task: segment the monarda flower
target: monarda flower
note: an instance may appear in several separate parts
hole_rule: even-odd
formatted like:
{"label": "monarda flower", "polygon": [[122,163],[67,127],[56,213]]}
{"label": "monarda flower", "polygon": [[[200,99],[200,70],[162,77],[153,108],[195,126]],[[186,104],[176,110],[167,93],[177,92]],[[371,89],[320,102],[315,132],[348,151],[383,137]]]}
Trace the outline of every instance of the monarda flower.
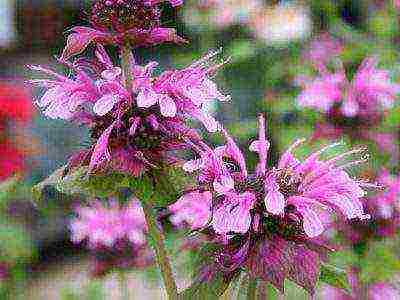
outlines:
{"label": "monarda flower", "polygon": [[212,63],[212,59],[219,52],[212,52],[197,62],[181,70],[169,70],[158,76],[151,74],[158,63],[152,62],[143,67],[132,63],[131,70],[133,79],[132,90],[127,90],[121,68],[114,65],[102,46],[98,44],[95,60],[79,60],[70,66],[77,75],[73,78],[67,78],[41,67],[30,67],[35,70],[42,71],[55,78],[50,80],[41,79],[31,81],[48,89],[37,104],[44,109],[44,114],[49,117],[65,119],[89,126],[93,143],[91,147],[75,155],[70,162],[70,167],[87,166],[89,172],[110,170],[138,176],[145,171],[162,165],[179,162],[173,154],[175,150],[188,147],[186,140],[199,140],[198,134],[187,126],[188,117],[202,122],[210,132],[218,131],[221,127],[215,119],[204,111],[204,105],[215,100],[224,101],[230,99],[218,91],[216,84],[212,81],[212,77],[220,66]]}
{"label": "monarda flower", "polygon": [[71,221],[70,227],[71,233],[71,239],[76,245],[85,242],[92,253],[94,257],[94,266],[93,270],[95,275],[101,275],[115,267],[120,268],[146,267],[153,262],[153,255],[147,245],[146,238],[147,227],[143,210],[140,204],[137,200],[133,200],[124,206],[120,205],[115,199],[103,204],[100,200],[96,200],[88,206],[79,206],[76,210],[76,215]]}
{"label": "monarda flower", "polygon": [[[269,143],[266,137],[264,116],[259,117],[259,138],[250,144],[250,149],[258,154],[260,159],[255,173],[248,174],[243,154],[225,131],[227,142],[224,146],[213,149],[203,144],[193,146],[199,154],[200,158],[187,162],[184,166],[185,170],[190,172],[199,171],[199,186],[197,192],[191,191],[169,209],[178,216],[185,213],[190,206],[188,201],[196,201],[192,206],[200,206],[197,202],[212,203],[208,217],[208,226],[201,228],[213,231],[216,238],[225,241],[220,251],[216,253],[216,266],[226,274],[231,274],[243,268],[254,278],[261,279],[271,283],[282,291],[285,278],[291,279],[312,293],[317,280],[322,249],[329,248],[320,237],[335,216],[345,219],[368,219],[369,215],[364,213],[361,199],[365,194],[364,187],[367,183],[350,178],[346,170],[353,165],[361,163],[365,159],[351,160],[352,156],[362,153],[363,149],[350,151],[325,160],[320,159],[323,152],[338,145],[334,144],[313,153],[302,162],[292,153],[304,140],[297,141],[283,154],[277,166],[273,168],[267,168],[267,159]],[[207,210],[202,208],[199,218],[205,222]],[[191,220],[197,220],[195,215],[188,222],[193,228],[198,226]],[[191,212],[196,213],[193,208]]]}
{"label": "monarda flower", "polygon": [[314,138],[317,139],[322,137],[329,138],[337,138],[344,134],[348,135],[353,139],[370,140],[376,143],[383,151],[388,152],[395,157],[398,151],[395,145],[395,137],[390,134],[372,131],[380,124],[386,111],[393,106],[397,96],[400,92],[400,85],[391,81],[388,71],[377,67],[378,63],[377,59],[373,57],[369,57],[364,60],[353,78],[351,82],[347,80],[343,66],[331,73],[326,67],[319,67],[320,74],[314,78],[310,78],[298,77],[296,81],[303,89],[297,99],[299,106],[312,108],[324,113],[325,122],[317,124]]}
{"label": "monarda flower", "polygon": [[[97,0],[92,5],[90,16],[90,21],[91,27],[78,26],[72,28],[65,47],[62,54],[61,59],[66,60],[73,56],[82,52],[91,43],[122,45],[127,42],[133,47],[150,46],[166,42],[182,43],[186,41],[177,35],[174,29],[161,27],[160,17],[161,13],[159,5],[162,0],[155,1],[147,0]],[[182,4],[184,0],[167,0],[171,5],[178,6]]]}
{"label": "monarda flower", "polygon": [[398,176],[393,176],[386,170],[381,170],[375,178],[378,185],[385,189],[373,195],[364,198],[363,203],[366,212],[367,212],[372,216],[368,223],[358,220],[347,222],[340,222],[336,225],[340,232],[345,238],[346,243],[353,245],[370,242],[379,239],[387,237],[394,237],[400,228],[400,180]]}

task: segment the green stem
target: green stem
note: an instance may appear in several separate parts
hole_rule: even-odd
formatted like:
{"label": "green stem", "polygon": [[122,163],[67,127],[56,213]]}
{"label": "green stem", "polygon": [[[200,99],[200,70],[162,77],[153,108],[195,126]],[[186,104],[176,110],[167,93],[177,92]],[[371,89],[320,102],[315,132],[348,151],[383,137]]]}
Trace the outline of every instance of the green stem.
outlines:
{"label": "green stem", "polygon": [[130,61],[131,53],[131,47],[129,41],[126,41],[124,46],[122,47],[121,52],[122,50],[121,56],[122,62],[121,60],[122,65],[122,69],[125,80],[125,87],[131,95],[132,89],[133,78],[132,73],[132,62]]}
{"label": "green stem", "polygon": [[249,280],[247,292],[247,300],[256,300],[257,296],[256,297],[257,289],[257,281],[255,279],[251,279],[251,277]]}
{"label": "green stem", "polygon": [[118,273],[118,279],[120,286],[121,296],[121,300],[127,300],[131,299],[130,297],[128,281],[126,274],[126,272],[122,270],[121,269]]}
{"label": "green stem", "polygon": [[142,201],[142,204],[146,220],[148,226],[149,232],[151,236],[155,242],[155,249],[157,260],[158,265],[161,271],[161,272],[166,290],[169,300],[174,300],[178,299],[178,293],[176,284],[173,275],[171,265],[169,261],[167,252],[165,248],[164,242],[165,238],[162,232],[157,225],[156,220],[153,213],[151,205],[145,201]]}
{"label": "green stem", "polygon": [[[163,234],[157,225],[155,216],[154,216],[152,207],[149,202],[151,197],[146,197],[146,199],[141,199],[141,201],[150,235],[155,242],[155,249],[157,262],[161,272],[168,297],[169,300],[178,300],[178,290],[173,275],[171,266],[164,243],[165,239]],[[122,69],[125,80],[125,87],[131,94],[133,80],[131,63],[130,59],[131,55],[131,47],[129,41],[126,41],[121,50],[122,51],[121,58]]]}

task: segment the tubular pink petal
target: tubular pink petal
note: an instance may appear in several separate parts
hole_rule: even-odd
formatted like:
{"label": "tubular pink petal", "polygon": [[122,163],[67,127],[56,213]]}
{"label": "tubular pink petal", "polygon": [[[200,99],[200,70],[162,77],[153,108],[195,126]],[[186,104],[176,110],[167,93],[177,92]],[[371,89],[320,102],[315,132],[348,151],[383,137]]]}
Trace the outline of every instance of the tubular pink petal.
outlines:
{"label": "tubular pink petal", "polygon": [[272,214],[276,215],[280,215],[284,213],[285,206],[286,204],[284,196],[279,191],[275,190],[269,190],[264,200],[265,206],[267,211]]}
{"label": "tubular pink petal", "polygon": [[113,130],[117,123],[117,121],[114,122],[114,123],[105,130],[98,140],[94,148],[93,152],[88,169],[88,174],[89,174],[99,165],[104,161],[110,159],[111,157],[110,153],[108,149],[108,144],[109,138]]}
{"label": "tubular pink petal", "polygon": [[137,97],[137,103],[138,107],[144,108],[148,108],[155,104],[159,101],[160,97],[152,88],[143,88],[139,93]]}
{"label": "tubular pink petal", "polygon": [[173,117],[175,116],[177,112],[177,108],[175,103],[173,99],[170,97],[166,95],[164,95],[159,98],[159,102],[161,113],[163,116],[168,117]]}
{"label": "tubular pink petal", "polygon": [[117,96],[112,94],[109,94],[104,96],[98,100],[97,101],[93,107],[93,110],[97,115],[102,116],[106,115],[108,113],[112,110],[116,103],[118,103],[121,99]]}

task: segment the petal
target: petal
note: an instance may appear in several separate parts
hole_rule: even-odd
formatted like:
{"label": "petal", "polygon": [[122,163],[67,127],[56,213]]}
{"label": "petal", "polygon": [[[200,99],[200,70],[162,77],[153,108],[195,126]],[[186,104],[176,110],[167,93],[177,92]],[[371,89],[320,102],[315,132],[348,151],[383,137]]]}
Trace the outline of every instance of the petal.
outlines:
{"label": "petal", "polygon": [[234,189],[234,179],[229,175],[223,175],[219,178],[215,180],[214,179],[213,185],[214,189],[217,193],[224,194]]}
{"label": "petal", "polygon": [[108,38],[107,34],[87,27],[83,27],[79,26],[80,27],[75,27],[71,29],[72,33],[68,36],[66,46],[63,51],[61,56],[61,60],[67,60],[71,57],[80,53],[85,50],[87,46],[97,38]]}
{"label": "petal", "polygon": [[270,213],[275,215],[279,215],[284,213],[285,203],[285,199],[283,195],[279,191],[275,190],[270,190],[267,194],[264,201],[266,209]]}
{"label": "petal", "polygon": [[195,159],[197,160],[192,160],[185,163],[183,166],[184,171],[188,172],[190,173],[198,170],[202,168],[204,163],[202,159]]}
{"label": "petal", "polygon": [[152,88],[147,87],[147,88],[142,89],[139,93],[137,97],[137,103],[138,107],[145,108],[151,107],[151,106],[155,104],[159,101],[160,95],[155,92]]}
{"label": "petal", "polygon": [[303,207],[301,208],[297,208],[298,210],[301,214],[303,218],[303,228],[307,236],[311,237],[312,238],[316,237],[322,234],[324,230],[324,228],[323,224],[318,215],[312,208],[308,207]]}
{"label": "petal", "polygon": [[41,98],[41,99],[36,102],[39,107],[43,107],[47,106],[56,99],[62,94],[66,94],[65,93],[61,86],[57,86],[57,87],[49,89]]}
{"label": "petal", "polygon": [[161,97],[160,96],[159,102],[161,114],[166,117],[173,117],[176,115],[177,109],[176,105],[172,98],[166,95],[165,95]]}
{"label": "petal", "polygon": [[91,171],[105,160],[110,160],[111,156],[108,149],[108,141],[111,134],[116,124],[116,122],[115,122],[105,130],[98,140],[94,148],[91,158],[88,170],[88,173],[92,172]]}
{"label": "petal", "polygon": [[101,75],[104,79],[111,81],[114,80],[119,77],[122,73],[122,69],[119,67],[112,67],[102,72]]}
{"label": "petal", "polygon": [[93,108],[93,110],[97,115],[102,116],[106,115],[109,112],[113,109],[114,105],[120,101],[120,98],[117,96],[112,94],[108,94],[99,99],[95,104]]}
{"label": "petal", "polygon": [[112,61],[110,57],[107,53],[105,49],[101,44],[97,44],[95,54],[98,60],[103,64],[108,67],[113,67],[113,65]]}
{"label": "petal", "polygon": [[157,131],[158,130],[160,126],[159,122],[157,118],[154,114],[149,115],[146,119],[146,120],[150,125],[153,129]]}
{"label": "petal", "polygon": [[205,113],[200,110],[192,110],[190,113],[204,125],[208,131],[213,133],[221,130],[221,125],[211,116]]}
{"label": "petal", "polygon": [[129,134],[130,136],[134,136],[136,132],[138,126],[139,126],[141,119],[140,117],[135,117],[137,118],[134,118],[130,127]]}

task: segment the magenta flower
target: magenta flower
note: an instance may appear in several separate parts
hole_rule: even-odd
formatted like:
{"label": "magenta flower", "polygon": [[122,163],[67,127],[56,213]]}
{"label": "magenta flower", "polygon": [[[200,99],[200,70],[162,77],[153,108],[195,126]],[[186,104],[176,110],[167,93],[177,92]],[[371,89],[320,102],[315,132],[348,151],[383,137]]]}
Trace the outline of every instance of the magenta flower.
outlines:
{"label": "magenta flower", "polygon": [[297,84],[303,86],[303,90],[297,99],[298,104],[302,107],[309,107],[320,111],[327,112],[336,104],[340,103],[342,99],[342,87],[344,84],[346,79],[343,73],[337,73],[335,74],[325,74],[320,76],[313,79],[297,78]]}
{"label": "magenta flower", "polygon": [[303,56],[306,60],[310,61],[317,69],[321,70],[325,70],[325,65],[335,58],[337,58],[343,51],[343,44],[338,40],[334,38],[327,32],[321,34],[311,41],[310,46],[306,50]]}
{"label": "magenta flower", "polygon": [[[364,60],[353,79],[352,82],[348,82],[345,77],[343,68],[334,73],[324,70],[320,76],[313,79],[298,79],[297,82],[305,88],[297,100],[301,106],[316,108],[326,112],[335,105],[340,103],[340,110],[344,117],[363,117],[367,118],[379,111],[391,107],[400,91],[400,85],[391,82],[389,72],[385,70],[376,68],[378,63],[376,58],[370,57]],[[322,97],[322,104],[318,103]]]}
{"label": "magenta flower", "polygon": [[[260,159],[254,174],[248,174],[243,154],[230,137],[224,131],[227,141],[226,145],[213,149],[201,142],[192,146],[200,157],[185,164],[184,169],[189,172],[199,171],[198,193],[212,192],[213,198],[200,204],[201,198],[185,197],[185,205],[209,205],[212,212],[211,220],[202,227],[211,230],[217,239],[224,241],[226,246],[218,255],[219,266],[225,272],[232,273],[243,267],[254,277],[270,282],[282,290],[284,278],[289,278],[312,292],[318,277],[320,254],[315,249],[329,248],[321,235],[332,223],[334,214],[342,220],[353,219],[368,219],[369,215],[365,214],[361,200],[365,193],[363,189],[366,183],[350,178],[346,170],[353,165],[361,163],[364,159],[354,160],[353,156],[362,153],[363,149],[353,150],[322,161],[320,157],[327,150],[339,144],[333,144],[313,153],[303,161],[298,160],[292,153],[304,140],[297,141],[284,153],[275,168],[267,168],[269,143],[266,137],[264,116],[259,117],[259,138],[250,144],[250,149],[258,153]],[[192,219],[197,219],[195,211]]]}
{"label": "magenta flower", "polygon": [[297,98],[299,106],[312,108],[324,113],[325,121],[316,125],[314,139],[325,138],[337,139],[344,134],[348,135],[355,140],[361,139],[375,142],[381,150],[391,154],[394,162],[399,157],[399,150],[395,142],[395,137],[390,133],[376,132],[375,128],[379,126],[384,116],[385,111],[392,107],[397,96],[400,92],[400,85],[391,81],[389,76],[389,72],[385,70],[377,68],[377,60],[371,57],[364,60],[351,82],[346,79],[343,67],[332,73],[325,67],[318,67],[320,73],[317,77],[313,78],[298,77],[295,82],[304,89]]}
{"label": "magenta flower", "polygon": [[120,205],[115,199],[102,204],[98,199],[87,206],[81,206],[76,209],[76,215],[71,221],[70,227],[71,233],[71,239],[76,245],[85,242],[88,247],[93,258],[91,269],[92,276],[101,276],[116,269],[146,268],[154,263],[154,255],[152,251],[148,246],[146,237],[147,229],[144,213],[139,201],[133,200],[124,206]]}
{"label": "magenta flower", "polygon": [[32,67],[33,69],[55,77],[56,80],[34,80],[30,82],[49,88],[38,104],[45,109],[45,115],[51,118],[63,118],[89,126],[94,143],[90,149],[80,152],[71,159],[71,167],[88,166],[88,172],[111,170],[137,176],[149,169],[164,164],[179,163],[179,158],[174,154],[175,150],[188,147],[188,140],[201,138],[185,124],[188,117],[201,121],[210,132],[219,131],[221,127],[213,117],[204,111],[204,106],[214,100],[224,101],[230,98],[221,93],[211,78],[220,66],[210,62],[219,52],[211,52],[197,62],[181,70],[166,71],[159,76],[151,75],[158,63],[152,62],[143,67],[135,64],[131,66],[133,79],[132,92],[126,89],[121,68],[114,65],[102,45],[98,45],[93,60],[79,59],[70,67],[78,75],[71,79],[54,73],[41,67]]}
{"label": "magenta flower", "polygon": [[46,93],[37,101],[37,105],[44,110],[44,115],[50,118],[56,119],[57,118],[68,120],[73,119],[79,110],[79,108],[87,103],[93,103],[99,95],[94,82],[86,73],[81,70],[77,70],[76,77],[71,79],[56,73],[48,69],[38,66],[28,66],[33,70],[41,72],[54,78],[55,79],[38,79],[29,81],[32,83],[38,85],[47,89]]}
{"label": "magenta flower", "polygon": [[[310,237],[320,236],[324,229],[323,223],[326,215],[336,211],[349,219],[358,218],[362,219],[370,217],[364,214],[361,199],[365,193],[362,188],[362,183],[350,178],[344,169],[363,160],[346,162],[347,157],[362,152],[362,149],[351,151],[325,161],[320,160],[319,156],[328,149],[337,146],[337,144],[331,145],[311,155],[301,163],[291,152],[304,141],[299,140],[282,156],[277,167],[267,171],[266,165],[267,153],[269,145],[262,130],[259,139],[251,144],[250,149],[259,153],[260,159],[255,178],[247,177],[243,156],[237,146],[230,156],[219,148],[213,151],[209,148],[201,154],[201,159],[190,161],[183,166],[186,171],[200,170],[200,183],[205,184],[212,183],[212,187],[215,192],[223,194],[225,199],[215,211],[213,218],[213,224],[218,224],[216,230],[220,232],[246,232],[250,228],[250,222],[244,221],[249,215],[256,199],[264,204],[265,213],[278,216],[284,216],[286,207],[293,207],[296,212],[291,215],[296,219],[301,216],[304,232]],[[234,219],[235,215],[241,215],[247,229],[237,231],[226,218]],[[232,173],[224,162],[224,157],[231,159],[241,167],[240,172]],[[265,128],[263,117],[260,117],[260,129]],[[230,146],[233,141],[229,140],[225,148]],[[221,224],[225,224],[225,228],[221,229]]]}
{"label": "magenta flower", "polygon": [[177,202],[168,207],[172,214],[170,218],[173,225],[180,226],[184,224],[188,224],[192,230],[199,229],[205,227],[210,220],[211,216],[211,212],[210,208],[212,204],[212,194],[207,191],[203,193],[196,191],[186,194],[180,198]]}
{"label": "magenta flower", "polygon": [[100,248],[104,247],[111,248],[118,242],[125,241],[137,246],[143,246],[146,242],[145,234],[147,230],[147,226],[145,222],[143,211],[138,201],[133,201],[126,207],[122,207],[115,201],[111,201],[105,205],[98,201],[94,201],[89,207],[80,207],[76,210],[77,216],[71,222],[71,238],[74,243],[80,243],[86,240],[90,248]]}
{"label": "magenta flower", "polygon": [[[183,43],[186,41],[177,35],[174,29],[161,27],[160,24],[160,14],[159,3],[164,1],[134,0],[97,0],[92,6],[90,20],[91,27],[77,26],[72,28],[65,47],[62,54],[61,59],[66,60],[73,56],[78,54],[85,50],[89,44],[93,43],[121,45],[128,41],[133,47],[150,46],[166,42]],[[169,0],[170,4],[174,6],[178,6],[182,4],[184,0]]]}

